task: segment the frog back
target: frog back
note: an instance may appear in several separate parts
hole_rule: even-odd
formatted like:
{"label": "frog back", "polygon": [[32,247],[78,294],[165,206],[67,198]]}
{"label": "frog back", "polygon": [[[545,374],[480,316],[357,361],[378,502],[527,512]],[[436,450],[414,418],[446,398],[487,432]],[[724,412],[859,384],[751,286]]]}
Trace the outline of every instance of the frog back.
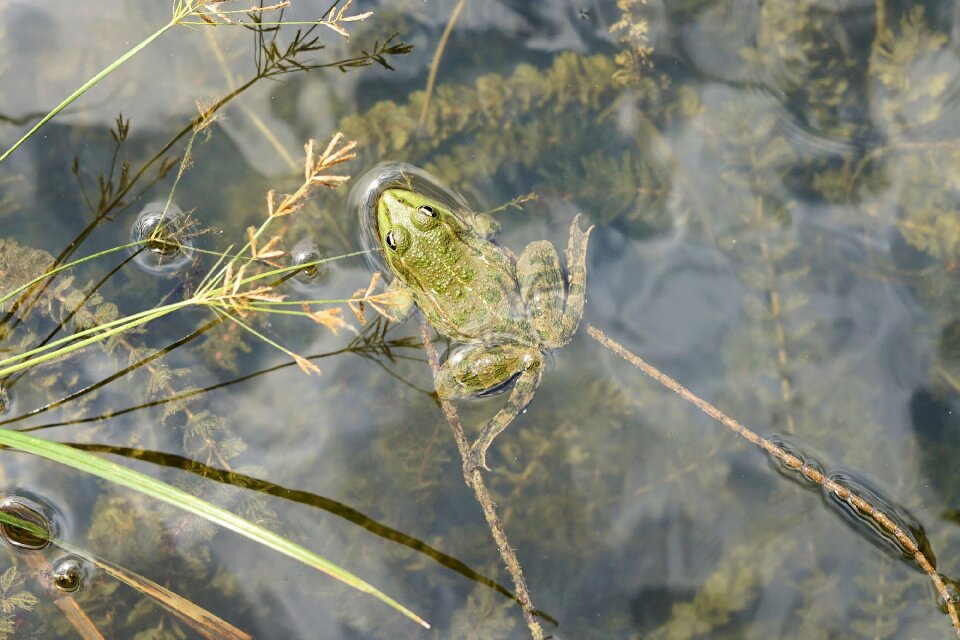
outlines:
{"label": "frog back", "polygon": [[441,334],[458,341],[468,341],[488,335],[504,333],[515,334],[520,340],[529,333],[513,265],[505,253],[496,245],[469,232],[461,232],[456,242],[442,242],[426,251],[418,252],[417,266],[408,273],[408,284],[413,290],[416,303],[430,324]]}

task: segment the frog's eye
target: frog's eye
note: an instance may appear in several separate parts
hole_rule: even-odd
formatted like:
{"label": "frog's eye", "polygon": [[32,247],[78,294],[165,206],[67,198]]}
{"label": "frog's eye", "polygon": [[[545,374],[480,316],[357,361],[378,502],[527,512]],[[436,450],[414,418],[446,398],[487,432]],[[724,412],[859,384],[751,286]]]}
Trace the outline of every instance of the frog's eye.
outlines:
{"label": "frog's eye", "polygon": [[418,211],[423,214],[429,217],[433,218],[437,217],[437,213],[435,209],[431,206],[427,205],[422,205],[424,206],[419,207]]}
{"label": "frog's eye", "polygon": [[383,237],[383,242],[393,255],[402,255],[407,251],[411,244],[411,238],[408,230],[401,226],[394,226]]}
{"label": "frog's eye", "polygon": [[397,248],[397,240],[394,229],[387,233],[385,237],[385,241],[387,245],[390,249],[395,251]]}

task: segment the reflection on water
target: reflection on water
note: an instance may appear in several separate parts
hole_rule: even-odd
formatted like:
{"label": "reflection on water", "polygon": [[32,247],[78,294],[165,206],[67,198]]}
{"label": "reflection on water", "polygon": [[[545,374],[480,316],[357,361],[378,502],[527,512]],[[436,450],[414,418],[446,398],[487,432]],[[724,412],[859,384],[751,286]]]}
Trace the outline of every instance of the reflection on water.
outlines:
{"label": "reflection on water", "polygon": [[[349,11],[375,13],[348,24],[349,42],[325,26],[314,33],[325,48],[281,58],[297,27],[278,31],[275,51],[290,73],[257,79],[269,58],[247,29],[196,25],[167,32],[62,113],[0,166],[0,296],[37,276],[56,259],[77,259],[127,242],[141,212],[163,212],[176,180],[176,201],[194,211],[193,249],[158,243],[137,254],[170,276],[150,279],[118,252],[82,265],[0,306],[0,359],[190,294],[221,252],[242,247],[265,216],[267,192],[293,193],[302,181],[302,144],[342,130],[360,143],[359,158],[337,168],[357,179],[381,162],[419,165],[480,210],[491,210],[533,191],[538,200],[496,211],[500,244],[518,254],[532,240],[564,241],[569,220],[580,211],[593,224],[587,320],[794,456],[800,465],[774,465],[617,360],[582,333],[552,356],[555,364],[532,403],[491,449],[489,483],[547,634],[559,638],[951,637],[952,631],[902,544],[847,500],[800,490],[822,473],[879,507],[948,576],[958,576],[960,423],[960,73],[960,12],[953,2],[773,0],[466,2],[441,55],[429,110],[422,92],[455,0],[355,0]],[[389,326],[368,306],[341,315],[359,332],[331,331],[293,313],[241,318],[258,335],[322,366],[322,377],[306,377],[283,353],[239,325],[200,311],[181,313],[0,382],[0,410],[5,428],[26,428],[159,477],[281,533],[357,573],[430,620],[435,630],[426,633],[333,581],[149,499],[48,462],[4,450],[0,491],[18,496],[44,495],[59,507],[51,520],[40,506],[8,508],[58,523],[62,539],[167,587],[256,637],[408,638],[529,638],[481,512],[461,480],[459,456],[438,406],[415,322]],[[167,5],[10,1],[0,14],[0,141],[6,149],[45,111],[170,18]],[[48,575],[108,637],[190,632],[149,595],[47,548]],[[347,199],[351,184],[315,198],[277,228],[280,266],[358,251],[365,226]],[[74,628],[34,578],[24,552],[7,545],[0,557],[3,594],[35,594],[36,607],[16,609],[18,633],[67,638]],[[302,272],[277,289],[296,312],[301,298],[343,300],[370,282],[364,257],[355,255],[316,275]],[[227,96],[218,123],[197,135],[189,161],[177,176],[196,112]],[[468,437],[500,407],[495,398],[460,405]],[[284,21],[316,20],[328,2],[293,0]],[[414,50],[365,59],[394,33]],[[360,59],[370,66],[301,70],[298,65]],[[114,135],[118,112],[131,123],[121,142]],[[944,577],[950,601],[958,586]],[[169,269],[184,259],[196,269]]]}

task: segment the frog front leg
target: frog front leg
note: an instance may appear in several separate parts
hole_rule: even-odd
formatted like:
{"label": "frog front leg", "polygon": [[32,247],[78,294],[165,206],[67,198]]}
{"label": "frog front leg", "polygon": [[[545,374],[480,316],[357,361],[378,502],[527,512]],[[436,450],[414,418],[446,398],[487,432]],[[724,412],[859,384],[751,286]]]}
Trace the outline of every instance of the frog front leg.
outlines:
{"label": "frog front leg", "polygon": [[437,392],[440,397],[446,399],[474,397],[495,391],[515,380],[506,404],[488,423],[472,445],[465,466],[467,473],[479,468],[490,470],[485,461],[486,451],[495,439],[529,403],[540,383],[544,362],[543,353],[537,348],[519,343],[490,344],[479,341],[464,346],[455,351],[439,369],[435,382]]}
{"label": "frog front leg", "polygon": [[415,302],[411,289],[396,277],[384,291],[388,301],[387,308],[389,315],[381,312],[388,320],[397,324],[402,323],[408,319],[417,308]]}

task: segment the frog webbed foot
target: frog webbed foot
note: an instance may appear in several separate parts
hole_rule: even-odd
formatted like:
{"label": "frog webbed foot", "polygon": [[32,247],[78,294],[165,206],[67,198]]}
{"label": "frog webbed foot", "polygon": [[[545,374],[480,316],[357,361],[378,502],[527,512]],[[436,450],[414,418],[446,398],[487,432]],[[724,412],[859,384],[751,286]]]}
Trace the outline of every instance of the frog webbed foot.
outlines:
{"label": "frog webbed foot", "polygon": [[384,292],[385,302],[384,309],[377,306],[374,307],[380,314],[388,320],[397,324],[405,322],[417,309],[411,289],[398,279],[394,279]]}
{"label": "frog webbed foot", "polygon": [[464,214],[464,221],[477,235],[486,240],[491,239],[501,231],[501,224],[488,213],[470,213]]}

